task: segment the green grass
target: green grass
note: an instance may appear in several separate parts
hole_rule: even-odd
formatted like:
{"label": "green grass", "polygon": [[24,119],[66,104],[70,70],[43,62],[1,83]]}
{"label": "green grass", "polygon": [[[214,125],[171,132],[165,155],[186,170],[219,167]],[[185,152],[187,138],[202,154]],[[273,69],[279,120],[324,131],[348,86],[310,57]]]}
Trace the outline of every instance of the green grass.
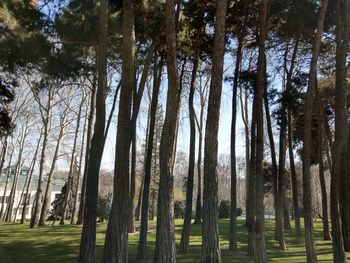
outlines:
{"label": "green grass", "polygon": [[[76,262],[77,252],[78,254],[81,227],[67,225],[63,226],[50,226],[34,229],[29,229],[28,225],[10,224],[0,224],[0,263],[20,263],[43,262],[62,263]],[[294,237],[294,230],[286,230],[286,241],[288,250],[285,252],[278,251],[278,245],[273,239],[273,221],[269,220],[266,223],[266,233],[268,262],[290,262],[297,263],[306,262],[305,257],[305,252],[304,239]],[[223,262],[254,262],[253,258],[246,256],[246,252],[247,229],[242,226],[242,221],[238,221],[238,243],[239,251],[236,255],[228,251],[228,238],[229,220],[222,220],[220,223],[220,235]],[[183,263],[198,262],[201,254],[201,226],[192,225],[191,232],[191,236],[189,254],[177,254],[177,262]],[[318,258],[320,262],[332,262],[332,252],[331,241],[322,241],[322,226],[321,222],[315,222],[315,234]],[[106,224],[98,224],[97,235],[96,262],[100,262],[103,246]],[[135,260],[138,238],[138,233],[129,235],[129,262],[141,262]],[[148,254],[148,258],[146,262],[151,262],[155,243],[155,222],[151,222],[151,229],[149,233]],[[182,221],[176,220],[176,239],[178,245],[181,233]],[[348,257],[350,260],[350,253]]]}

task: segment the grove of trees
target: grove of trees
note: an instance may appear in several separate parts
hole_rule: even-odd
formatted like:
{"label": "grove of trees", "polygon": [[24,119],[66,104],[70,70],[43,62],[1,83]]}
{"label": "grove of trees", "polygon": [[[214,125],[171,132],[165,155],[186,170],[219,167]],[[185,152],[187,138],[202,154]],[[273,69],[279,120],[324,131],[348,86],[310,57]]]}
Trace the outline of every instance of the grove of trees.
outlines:
{"label": "grove of trees", "polygon": [[[187,254],[189,250],[192,224],[202,224],[202,255],[198,255],[198,262],[219,263],[221,259],[219,217],[229,217],[229,250],[233,257],[242,250],[237,240],[237,217],[243,216],[246,235],[246,254],[255,258],[255,262],[268,262],[265,223],[267,216],[273,214],[275,243],[279,250],[289,252],[285,230],[294,228],[295,239],[304,237],[306,255],[305,262],[318,263],[315,238],[314,220],[319,217],[323,223],[323,238],[332,242],[334,263],[348,262],[346,253],[350,251],[350,79],[349,63],[350,0],[122,0],[46,0],[1,0],[0,5],[0,137],[1,204],[0,221],[25,223],[28,206],[32,207],[29,228],[43,227],[51,220],[83,226],[77,262],[86,263],[95,262],[97,221],[108,221],[101,262],[128,262],[128,235],[138,231],[137,260],[146,260],[150,220],[156,220],[156,237],[153,263],[176,262],[177,253]],[[54,178],[60,177],[60,172],[65,174],[65,183],[60,194],[50,204],[50,193]],[[180,244],[175,243],[175,217],[183,218]],[[22,168],[26,165],[29,169],[24,182],[20,182]],[[33,201],[29,196],[33,185],[36,189]],[[20,191],[20,202],[15,198]]]}

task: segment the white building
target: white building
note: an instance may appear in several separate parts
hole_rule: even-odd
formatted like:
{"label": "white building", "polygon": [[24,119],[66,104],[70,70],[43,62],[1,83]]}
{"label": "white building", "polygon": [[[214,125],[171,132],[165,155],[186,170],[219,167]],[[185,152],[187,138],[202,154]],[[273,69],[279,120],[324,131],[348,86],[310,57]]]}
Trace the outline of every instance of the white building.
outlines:
{"label": "white building", "polygon": [[[16,211],[17,211],[16,220],[20,220],[21,218],[25,200],[27,200],[25,215],[25,219],[30,219],[37,188],[38,179],[38,175],[34,175],[33,174],[28,192],[31,198],[26,198],[25,190],[22,190],[27,188],[29,168],[23,165],[19,174],[14,198],[14,203],[12,211],[12,220],[14,220]],[[9,201],[11,190],[14,184],[16,165],[5,168],[0,176],[0,210],[4,202],[4,207],[3,211],[5,212]],[[66,178],[52,178],[51,186],[49,191],[49,197],[50,211],[51,209],[51,204],[55,198],[56,195],[61,193],[62,188],[66,182]],[[44,178],[44,185],[43,183],[44,194],[46,188],[47,182],[47,178]],[[6,186],[6,182],[8,179],[7,188]],[[22,198],[22,193],[25,195]],[[49,212],[46,214],[49,216]],[[3,196],[5,198],[3,201]]]}

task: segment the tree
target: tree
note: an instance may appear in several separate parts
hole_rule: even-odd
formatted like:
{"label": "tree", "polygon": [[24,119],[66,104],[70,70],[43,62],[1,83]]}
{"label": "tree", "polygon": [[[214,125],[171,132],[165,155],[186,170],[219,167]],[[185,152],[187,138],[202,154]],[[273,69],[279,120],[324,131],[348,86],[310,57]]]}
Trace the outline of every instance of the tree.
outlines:
{"label": "tree", "polygon": [[339,207],[339,199],[340,181],[343,173],[346,166],[344,158],[347,152],[348,130],[347,103],[346,99],[347,91],[347,71],[346,67],[348,46],[349,42],[349,35],[350,21],[345,13],[345,10],[349,10],[349,3],[346,1],[337,1],[336,5],[336,80],[335,85],[336,89],[335,98],[335,136],[333,156],[333,168],[331,180],[331,208],[332,230],[333,254],[334,262],[347,262],[345,253],[340,214]]}
{"label": "tree", "polygon": [[98,84],[96,96],[96,117],[93,134],[89,151],[89,159],[87,168],[85,196],[84,221],[81,238],[78,262],[85,263],[93,262],[96,238],[96,210],[98,193],[97,188],[100,168],[104,145],[105,117],[105,101],[107,85],[107,56],[108,38],[107,40],[108,25],[107,21],[108,15],[108,6],[106,0],[102,0],[100,3],[99,30],[99,41],[98,64]]}
{"label": "tree", "polygon": [[[181,91],[178,78],[176,57],[177,53],[176,40],[176,26],[177,22],[175,12],[176,0],[166,0],[166,8],[165,29],[166,37],[166,57],[168,77],[168,87],[166,111],[162,132],[159,150],[160,174],[157,214],[156,243],[155,249],[154,262],[176,262],[175,253],[175,234],[173,212],[174,201],[173,198],[173,175],[174,145],[179,108]],[[178,4],[177,8],[181,8]]]}
{"label": "tree", "polygon": [[[154,75],[152,95],[151,103],[150,108],[150,115],[148,137],[147,142],[145,162],[144,169],[144,179],[142,197],[141,220],[140,234],[139,238],[137,259],[144,259],[146,255],[147,241],[147,237],[149,214],[149,208],[150,190],[151,180],[152,162],[154,143],[155,131],[156,117],[158,102],[159,92],[161,81],[161,76],[163,68],[163,63],[162,58],[158,65],[156,63],[154,66]],[[155,177],[155,174],[152,175]]]}
{"label": "tree", "polygon": [[304,108],[304,123],[303,146],[302,158],[303,164],[303,196],[304,214],[305,234],[305,238],[307,257],[307,262],[317,262],[317,258],[315,249],[315,245],[313,232],[312,213],[312,207],[310,166],[311,131],[312,115],[312,108],[316,86],[316,79],[317,63],[319,54],[321,39],[328,2],[328,0],[323,0],[321,9],[320,9],[316,32],[312,50],[312,57],[310,65],[308,84]]}
{"label": "tree", "polygon": [[217,163],[218,139],[218,127],[220,112],[220,105],[222,89],[224,54],[225,42],[225,30],[227,6],[227,0],[218,0],[216,3],[216,19],[214,33],[214,37],[213,56],[210,88],[206,126],[204,156],[204,174],[203,205],[203,229],[202,235],[203,241],[202,262],[221,262],[221,256],[219,242],[218,217],[218,196],[217,173],[216,169]]}
{"label": "tree", "polygon": [[130,194],[129,191],[129,159],[130,145],[131,113],[132,93],[135,83],[135,51],[134,4],[132,0],[123,1],[122,16],[123,47],[122,50],[122,71],[118,121],[117,130],[115,159],[114,192],[111,212],[108,223],[102,262],[128,262],[128,240],[127,221],[124,219],[129,217]]}

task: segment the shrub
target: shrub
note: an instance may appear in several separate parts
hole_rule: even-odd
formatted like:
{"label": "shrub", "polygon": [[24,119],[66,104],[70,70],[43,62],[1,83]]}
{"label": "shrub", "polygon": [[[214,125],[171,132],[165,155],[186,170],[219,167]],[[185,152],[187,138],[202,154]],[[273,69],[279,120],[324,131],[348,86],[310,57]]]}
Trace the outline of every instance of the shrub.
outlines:
{"label": "shrub", "polygon": [[[230,218],[231,206],[231,205],[230,201],[226,200],[221,200],[219,208],[219,218],[221,219]],[[243,210],[241,208],[237,208],[236,211],[236,217],[238,217],[242,215],[243,214]]]}
{"label": "shrub", "polygon": [[221,200],[219,207],[219,218],[221,219],[225,218],[229,218],[230,216],[230,202],[226,200]]}
{"label": "shrub", "polygon": [[103,221],[108,219],[110,214],[112,199],[112,194],[110,193],[106,194],[108,195],[103,196],[99,196],[97,202],[97,210],[96,212],[100,222],[104,222]]}
{"label": "shrub", "polygon": [[183,201],[175,201],[174,204],[174,215],[175,219],[177,219],[182,218],[183,220],[185,213],[185,202]]}

